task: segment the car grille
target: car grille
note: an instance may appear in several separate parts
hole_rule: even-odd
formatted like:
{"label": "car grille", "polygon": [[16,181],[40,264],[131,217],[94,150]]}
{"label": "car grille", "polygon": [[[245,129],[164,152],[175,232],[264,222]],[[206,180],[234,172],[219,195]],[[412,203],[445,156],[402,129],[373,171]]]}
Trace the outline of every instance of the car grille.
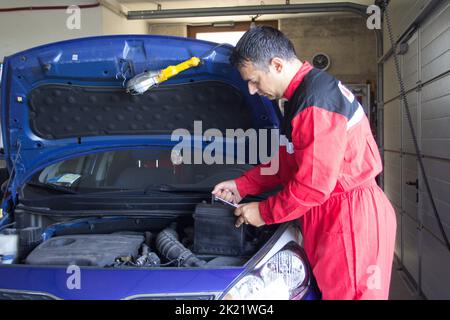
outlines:
{"label": "car grille", "polygon": [[[125,300],[214,300],[216,296],[213,294],[185,294],[183,295],[140,295],[129,297]],[[50,294],[21,291],[5,290],[0,290],[0,300],[58,300],[58,298],[51,295]]]}
{"label": "car grille", "polygon": [[57,298],[45,293],[37,293],[21,291],[0,290],[0,300],[57,300]]}

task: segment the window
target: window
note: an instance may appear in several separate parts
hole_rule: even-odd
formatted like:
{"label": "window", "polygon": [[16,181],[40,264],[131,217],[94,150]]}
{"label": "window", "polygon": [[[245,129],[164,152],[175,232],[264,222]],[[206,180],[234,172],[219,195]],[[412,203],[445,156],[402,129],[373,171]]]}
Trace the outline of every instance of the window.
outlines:
{"label": "window", "polygon": [[[234,46],[239,40],[242,36],[250,27],[250,22],[231,22],[229,23],[214,23],[210,25],[204,26],[188,26],[188,37],[219,43],[228,43]],[[257,21],[255,25],[267,25],[278,29],[278,21]]]}
{"label": "window", "polygon": [[[148,186],[153,184],[158,185],[164,184],[212,189],[218,182],[239,177],[252,166],[248,164],[214,164],[210,165],[204,164],[173,164],[172,148],[154,147],[148,149],[120,150],[93,154],[69,159],[49,166],[34,175],[32,182],[59,186],[71,189],[78,192],[92,192],[113,189],[143,190]],[[233,162],[232,157],[224,161]]]}
{"label": "window", "polygon": [[245,32],[243,31],[235,31],[233,32],[207,32],[197,33],[196,36],[197,39],[221,43],[227,43],[233,45],[234,47]]}

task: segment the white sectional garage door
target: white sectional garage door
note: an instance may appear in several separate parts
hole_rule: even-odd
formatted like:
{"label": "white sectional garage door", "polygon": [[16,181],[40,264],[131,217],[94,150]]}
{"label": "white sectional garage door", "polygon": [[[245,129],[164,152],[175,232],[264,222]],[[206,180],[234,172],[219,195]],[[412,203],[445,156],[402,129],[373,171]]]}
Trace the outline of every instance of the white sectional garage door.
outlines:
{"label": "white sectional garage door", "polygon": [[[384,65],[385,104],[384,108],[385,162],[385,190],[396,208],[399,227],[397,236],[396,253],[409,274],[428,299],[450,299],[450,252],[446,247],[422,180],[415,155],[415,150],[403,103],[399,98],[399,87],[395,75],[394,60],[392,56]],[[442,1],[441,7],[433,13],[410,40],[408,52],[400,57],[402,74],[407,92],[407,96],[415,129],[424,158],[424,163],[437,207],[447,235],[450,238],[450,1]],[[419,190],[414,184],[417,180],[419,184]],[[418,3],[425,1],[414,1]]]}

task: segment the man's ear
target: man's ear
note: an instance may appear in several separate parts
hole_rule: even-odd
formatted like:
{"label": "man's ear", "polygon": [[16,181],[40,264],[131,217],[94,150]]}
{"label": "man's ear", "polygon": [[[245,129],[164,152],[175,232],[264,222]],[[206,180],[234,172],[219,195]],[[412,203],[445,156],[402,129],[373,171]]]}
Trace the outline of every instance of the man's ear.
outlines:
{"label": "man's ear", "polygon": [[273,57],[270,63],[272,67],[273,67],[276,72],[281,73],[283,69],[284,65],[284,60],[280,58],[276,57]]}

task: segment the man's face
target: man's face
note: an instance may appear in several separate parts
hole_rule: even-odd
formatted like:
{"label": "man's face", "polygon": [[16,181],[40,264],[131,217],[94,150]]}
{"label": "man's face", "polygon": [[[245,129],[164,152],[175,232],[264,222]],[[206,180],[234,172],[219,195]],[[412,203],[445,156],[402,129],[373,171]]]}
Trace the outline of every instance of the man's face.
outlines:
{"label": "man's face", "polygon": [[281,81],[281,75],[279,69],[272,64],[267,67],[269,68],[265,70],[250,62],[246,62],[239,70],[242,77],[248,84],[249,93],[253,95],[257,93],[261,96],[265,96],[271,100],[282,98],[284,91],[280,93]]}

